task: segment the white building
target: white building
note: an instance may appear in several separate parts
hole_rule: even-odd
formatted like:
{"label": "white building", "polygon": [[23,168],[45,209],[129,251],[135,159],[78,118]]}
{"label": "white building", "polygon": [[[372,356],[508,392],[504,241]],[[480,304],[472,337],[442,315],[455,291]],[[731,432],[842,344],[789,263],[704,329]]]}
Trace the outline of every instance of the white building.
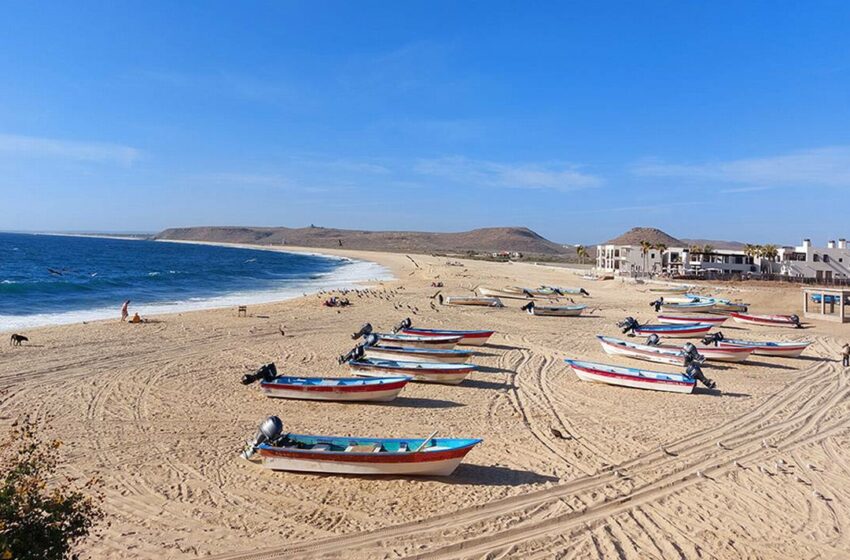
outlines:
{"label": "white building", "polygon": [[628,275],[647,272],[662,272],[662,252],[654,248],[644,253],[641,246],[607,244],[597,246],[597,268],[605,272]]}
{"label": "white building", "polygon": [[713,249],[708,253],[695,253],[687,247],[668,247],[663,252],[655,248],[649,249],[645,254],[641,246],[605,244],[597,247],[597,268],[605,272],[626,275],[645,273],[667,273],[676,275],[705,274],[753,273],[759,271],[759,264],[741,250]]}
{"label": "white building", "polygon": [[812,278],[819,281],[846,280],[850,279],[850,251],[847,247],[847,239],[839,239],[837,243],[830,240],[825,248],[819,248],[813,247],[810,239],[804,239],[802,245],[797,247],[783,247],[779,249],[777,262],[773,265],[777,272],[783,275],[800,278]]}

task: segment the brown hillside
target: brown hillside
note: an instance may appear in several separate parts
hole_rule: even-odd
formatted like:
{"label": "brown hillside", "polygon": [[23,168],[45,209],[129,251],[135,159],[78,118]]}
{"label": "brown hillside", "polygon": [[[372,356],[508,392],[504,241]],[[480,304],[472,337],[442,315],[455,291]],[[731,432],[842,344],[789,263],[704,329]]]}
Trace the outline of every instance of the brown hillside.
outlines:
{"label": "brown hillside", "polygon": [[613,239],[606,242],[606,244],[621,245],[640,245],[641,241],[646,241],[655,245],[663,243],[669,247],[674,246],[682,246],[686,244],[679,240],[656,228],[640,227],[636,227],[623,234]]}
{"label": "brown hillside", "polygon": [[566,260],[573,259],[576,250],[552,242],[525,227],[507,227],[485,228],[456,233],[443,233],[347,230],[317,227],[299,228],[267,227],[189,227],[167,229],[156,235],[156,239],[300,246],[311,247],[339,247],[340,240],[344,248],[363,250],[423,253],[461,253],[471,251],[481,253],[504,251],[517,251],[529,256],[534,255]]}

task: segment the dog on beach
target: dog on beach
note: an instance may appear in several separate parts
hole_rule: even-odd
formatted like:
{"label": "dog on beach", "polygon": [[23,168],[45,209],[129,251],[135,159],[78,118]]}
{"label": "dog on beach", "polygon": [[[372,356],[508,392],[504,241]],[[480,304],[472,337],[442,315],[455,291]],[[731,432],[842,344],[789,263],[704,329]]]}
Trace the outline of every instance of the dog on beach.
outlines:
{"label": "dog on beach", "polygon": [[12,334],[10,340],[10,345],[15,346],[21,346],[22,342],[29,341],[28,337],[18,334]]}

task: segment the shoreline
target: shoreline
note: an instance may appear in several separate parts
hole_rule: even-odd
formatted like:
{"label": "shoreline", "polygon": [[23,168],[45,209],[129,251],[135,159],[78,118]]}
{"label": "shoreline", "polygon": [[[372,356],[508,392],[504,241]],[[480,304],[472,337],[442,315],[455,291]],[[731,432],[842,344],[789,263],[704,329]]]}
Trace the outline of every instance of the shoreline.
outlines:
{"label": "shoreline", "polygon": [[[175,240],[162,240],[88,235],[43,233],[29,234],[22,235],[52,235],[64,237],[98,238],[213,246],[217,247],[308,255],[346,262],[342,266],[318,279],[305,279],[301,285],[283,288],[246,292],[238,292],[202,298],[198,301],[179,301],[134,305],[132,310],[147,318],[157,318],[178,314],[225,309],[238,305],[255,305],[279,303],[312,295],[322,291],[366,287],[375,282],[389,282],[397,279],[395,272],[385,264],[355,256],[316,252],[306,248],[294,247],[290,250],[270,246]],[[21,319],[14,324],[0,327],[0,333],[47,328],[60,326],[108,321],[120,315],[120,304],[113,306],[54,313],[42,313],[23,316],[7,316]],[[345,278],[346,267],[363,267],[350,278]]]}

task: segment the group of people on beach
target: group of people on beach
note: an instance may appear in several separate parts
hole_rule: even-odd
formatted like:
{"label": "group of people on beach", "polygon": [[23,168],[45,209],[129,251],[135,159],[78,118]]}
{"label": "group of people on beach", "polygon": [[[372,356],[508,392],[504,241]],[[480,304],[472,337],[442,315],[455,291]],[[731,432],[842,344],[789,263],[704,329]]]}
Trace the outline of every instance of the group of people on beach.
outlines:
{"label": "group of people on beach", "polygon": [[[121,310],[121,320],[122,322],[126,321],[129,315],[129,310],[128,310],[131,300],[126,300],[123,304]],[[139,323],[144,322],[137,311],[129,322],[132,323]]]}

